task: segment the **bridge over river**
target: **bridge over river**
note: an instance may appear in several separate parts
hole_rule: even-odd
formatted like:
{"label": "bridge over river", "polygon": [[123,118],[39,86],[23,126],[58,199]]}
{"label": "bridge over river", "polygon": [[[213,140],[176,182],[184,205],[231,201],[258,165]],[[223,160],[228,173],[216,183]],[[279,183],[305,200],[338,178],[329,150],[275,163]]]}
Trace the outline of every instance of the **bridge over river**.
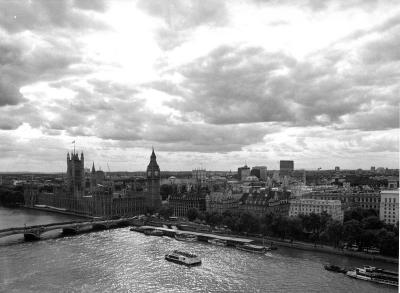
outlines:
{"label": "bridge over river", "polygon": [[78,233],[82,231],[93,230],[101,230],[129,226],[137,219],[133,218],[119,218],[121,219],[109,220],[101,219],[97,220],[83,221],[73,221],[40,225],[29,226],[9,228],[0,230],[0,238],[5,237],[12,235],[19,234],[23,234],[26,240],[36,240],[40,239],[41,235],[49,231],[58,230],[62,230],[63,234],[69,235]]}

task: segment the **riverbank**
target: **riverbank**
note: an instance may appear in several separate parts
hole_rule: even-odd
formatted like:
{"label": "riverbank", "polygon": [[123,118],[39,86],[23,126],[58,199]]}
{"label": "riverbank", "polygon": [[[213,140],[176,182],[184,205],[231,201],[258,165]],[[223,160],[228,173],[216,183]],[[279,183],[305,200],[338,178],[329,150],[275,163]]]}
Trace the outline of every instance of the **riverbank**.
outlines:
{"label": "riverbank", "polygon": [[303,250],[310,251],[314,251],[339,255],[364,259],[373,260],[377,260],[386,262],[391,263],[398,264],[398,258],[391,257],[379,255],[369,254],[362,252],[352,251],[331,247],[333,246],[322,245],[304,242],[296,241],[283,240],[278,238],[270,237],[264,237],[264,240],[262,238],[250,237],[245,237],[255,241],[256,243],[261,244],[265,241],[267,245],[273,243],[273,245]]}
{"label": "riverbank", "polygon": [[[267,245],[273,244],[274,246],[278,246],[297,249],[309,251],[317,251],[317,252],[333,254],[356,258],[360,259],[377,260],[389,263],[398,264],[398,258],[380,255],[368,254],[363,252],[359,252],[341,249],[326,245],[316,244],[298,241],[283,240],[278,238],[272,237],[265,237],[263,238],[230,234],[207,232],[207,233],[215,235],[231,237],[240,238],[244,238],[254,240],[257,244],[261,244],[265,241]],[[150,223],[144,224],[142,221],[143,225],[147,225],[157,227],[157,226]],[[163,223],[166,224],[171,224],[169,223]]]}

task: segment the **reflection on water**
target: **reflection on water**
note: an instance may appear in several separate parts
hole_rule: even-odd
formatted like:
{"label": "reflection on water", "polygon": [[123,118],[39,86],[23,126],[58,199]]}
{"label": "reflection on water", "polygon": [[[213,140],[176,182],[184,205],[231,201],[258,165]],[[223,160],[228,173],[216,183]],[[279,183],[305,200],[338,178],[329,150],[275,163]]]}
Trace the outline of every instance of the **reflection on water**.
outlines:
{"label": "reflection on water", "polygon": [[[344,275],[325,271],[322,265],[330,263],[346,267],[353,267],[369,264],[397,271],[396,265],[363,260],[286,248],[280,248],[265,255],[257,255],[225,247],[215,246],[205,243],[194,243],[182,242],[166,237],[148,236],[123,228],[107,231],[95,232],[68,237],[59,237],[60,231],[51,231],[43,235],[44,240],[36,242],[24,242],[21,234],[0,239],[0,291],[9,292],[194,292],[372,292],[396,292],[394,288],[349,278]],[[12,209],[0,208],[0,229],[17,226],[41,224],[74,220],[76,217],[23,209]],[[202,257],[202,265],[194,268],[188,268],[164,260],[164,254],[174,249],[190,250]]]}
{"label": "reflection on water", "polygon": [[[395,292],[395,289],[385,286],[352,279],[344,275],[325,271],[323,265],[330,262],[349,267],[372,263],[368,261],[291,249],[281,248],[266,255],[257,255],[225,247],[215,246],[205,243],[194,243],[182,242],[166,237],[147,236],[131,231],[127,228],[118,229],[60,238],[52,238],[37,242],[8,245],[0,245],[0,285],[7,292],[11,291],[56,292],[64,291],[93,292],[358,292]],[[164,254],[175,248],[194,252],[203,258],[202,266],[190,268],[165,261]],[[397,265],[375,263],[375,265],[395,270]]]}
{"label": "reflection on water", "polygon": [[15,227],[23,227],[24,224],[29,225],[36,225],[53,223],[58,222],[65,222],[67,221],[83,219],[84,218],[67,215],[56,213],[42,211],[22,208],[6,208],[0,206],[0,229]]}

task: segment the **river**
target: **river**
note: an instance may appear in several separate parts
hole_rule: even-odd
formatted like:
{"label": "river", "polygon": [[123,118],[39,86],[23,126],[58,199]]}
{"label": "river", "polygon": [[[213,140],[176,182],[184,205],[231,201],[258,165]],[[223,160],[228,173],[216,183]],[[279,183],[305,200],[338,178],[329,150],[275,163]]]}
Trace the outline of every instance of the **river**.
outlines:
{"label": "river", "polygon": [[[0,240],[0,291],[9,292],[358,292],[398,292],[395,288],[354,279],[324,270],[322,265],[332,263],[347,267],[352,267],[367,264],[397,270],[397,265],[287,248],[281,248],[266,255],[256,255],[231,248],[215,246],[209,244],[181,242],[167,237],[146,236],[136,232],[129,231],[129,227],[111,230],[81,234],[76,236],[60,237],[56,234],[48,234],[43,241],[31,242],[24,242],[21,236]],[[203,263],[200,267],[189,268],[165,261],[164,254],[174,249],[180,249],[193,252],[201,256]],[[37,214],[38,217],[58,217],[58,214]],[[4,213],[0,212],[0,222],[4,227]],[[62,215],[63,220],[71,220],[72,217]],[[29,218],[34,217],[29,210]]]}

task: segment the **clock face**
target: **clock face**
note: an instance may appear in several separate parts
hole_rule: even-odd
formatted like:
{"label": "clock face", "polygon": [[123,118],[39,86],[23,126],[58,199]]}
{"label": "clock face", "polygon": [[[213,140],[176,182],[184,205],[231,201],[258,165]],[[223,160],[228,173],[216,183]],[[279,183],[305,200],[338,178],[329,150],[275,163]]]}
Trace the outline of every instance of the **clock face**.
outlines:
{"label": "clock face", "polygon": [[155,171],[155,176],[158,176],[158,171]]}
{"label": "clock face", "polygon": [[148,171],[148,176],[151,176],[151,171]]}

